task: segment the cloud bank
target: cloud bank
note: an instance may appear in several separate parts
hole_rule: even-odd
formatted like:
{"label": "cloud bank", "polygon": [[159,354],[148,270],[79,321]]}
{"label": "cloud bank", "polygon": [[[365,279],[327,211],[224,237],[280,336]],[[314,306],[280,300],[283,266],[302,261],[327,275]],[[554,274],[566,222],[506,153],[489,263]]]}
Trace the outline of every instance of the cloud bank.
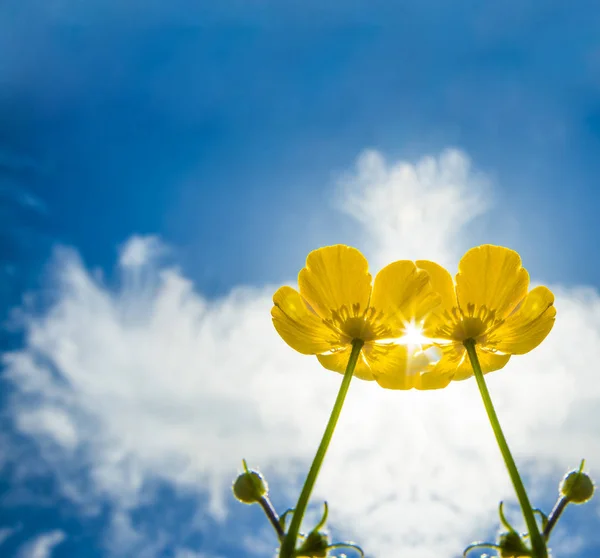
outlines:
{"label": "cloud bank", "polygon": [[[58,250],[53,261],[52,304],[44,312],[22,311],[27,340],[22,349],[4,355],[4,376],[13,386],[9,412],[19,432],[37,441],[42,457],[58,479],[64,493],[89,513],[109,501],[113,510],[113,532],[123,533],[123,544],[108,548],[112,556],[126,555],[137,536],[130,517],[142,505],[151,505],[152,483],[164,482],[181,492],[205,500],[213,520],[224,521],[250,513],[230,498],[230,485],[242,457],[265,472],[280,501],[292,505],[319,440],[341,377],[321,369],[315,359],[294,353],[279,339],[270,322],[271,296],[277,285],[237,288],[221,299],[208,300],[176,269],[161,265],[159,239],[134,237],[120,249],[120,284],[105,285],[71,248]],[[514,498],[473,381],[455,383],[445,390],[432,392],[390,392],[370,383],[354,381],[313,499],[329,501],[331,525],[341,537],[358,540],[370,556],[458,556],[471,540],[484,537],[497,525],[497,502]],[[600,298],[594,289],[556,289],[558,317],[554,331],[536,352],[512,360],[505,370],[489,375],[489,385],[515,456],[526,472],[535,496],[555,486],[566,468],[576,466],[583,455],[591,465],[600,462],[598,409],[600,400],[595,364],[600,361]],[[487,180],[472,168],[466,154],[454,150],[416,162],[387,163],[379,153],[370,151],[361,156],[355,169],[345,177],[339,191],[339,207],[362,226],[369,259],[377,267],[397,258],[432,258],[454,268],[465,243],[464,226],[486,209]],[[206,549],[179,549],[182,557]],[[167,539],[153,548],[175,544]]]}

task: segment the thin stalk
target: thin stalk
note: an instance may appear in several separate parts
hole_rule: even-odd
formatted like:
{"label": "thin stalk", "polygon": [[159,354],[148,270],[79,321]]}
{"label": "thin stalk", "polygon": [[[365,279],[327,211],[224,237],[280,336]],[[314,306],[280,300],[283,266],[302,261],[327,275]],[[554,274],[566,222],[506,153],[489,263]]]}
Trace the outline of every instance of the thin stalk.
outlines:
{"label": "thin stalk", "polygon": [[364,343],[361,339],[355,339],[352,343],[352,349],[343,379],[326,428],[301,492],[293,514],[289,529],[283,540],[279,554],[279,558],[293,558],[297,539],[302,520],[312,491],[331,440],[342,409],[360,352]]}
{"label": "thin stalk", "polygon": [[262,497],[259,501],[259,503],[276,532],[280,541],[285,535],[284,531],[279,518],[270,500],[266,497]]}
{"label": "thin stalk", "polygon": [[487,414],[513,485],[527,526],[532,547],[534,558],[548,558],[546,543],[541,535],[526,491],[502,430],[489,393],[479,361],[473,339],[469,339],[464,342]]}
{"label": "thin stalk", "polygon": [[551,532],[556,523],[569,502],[567,498],[561,497],[557,501],[548,518],[548,521],[543,532],[543,536],[547,541],[549,539]]}

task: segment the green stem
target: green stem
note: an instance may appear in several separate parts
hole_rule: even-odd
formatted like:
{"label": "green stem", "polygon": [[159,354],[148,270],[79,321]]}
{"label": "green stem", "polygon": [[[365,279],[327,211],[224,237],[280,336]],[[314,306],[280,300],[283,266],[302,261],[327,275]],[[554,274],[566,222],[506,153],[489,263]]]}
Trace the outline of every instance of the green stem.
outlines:
{"label": "green stem", "polygon": [[567,498],[561,497],[556,503],[550,514],[549,518],[544,530],[543,535],[546,540],[548,540],[550,536],[551,532],[559,518],[569,502]]}
{"label": "green stem", "polygon": [[279,558],[293,558],[300,526],[312,491],[339,418],[358,358],[364,342],[356,338],[352,343],[352,350],[340,388],[327,425],[321,441],[306,479],[295,508],[289,529],[280,548]]}
{"label": "green stem", "polygon": [[506,466],[510,476],[521,507],[522,513],[526,523],[535,558],[548,558],[547,548],[544,540],[541,535],[528,497],[517,468],[503,433],[490,396],[479,361],[473,339],[469,339],[464,342],[474,373],[483,402]]}

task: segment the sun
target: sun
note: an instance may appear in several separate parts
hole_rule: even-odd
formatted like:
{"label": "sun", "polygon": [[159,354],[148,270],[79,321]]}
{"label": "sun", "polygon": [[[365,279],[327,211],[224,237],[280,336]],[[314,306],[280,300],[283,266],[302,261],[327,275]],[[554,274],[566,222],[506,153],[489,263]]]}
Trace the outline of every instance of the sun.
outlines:
{"label": "sun", "polygon": [[422,345],[430,343],[427,337],[424,336],[423,331],[421,326],[413,322],[411,322],[406,326],[404,335],[399,339],[400,342],[407,345]]}

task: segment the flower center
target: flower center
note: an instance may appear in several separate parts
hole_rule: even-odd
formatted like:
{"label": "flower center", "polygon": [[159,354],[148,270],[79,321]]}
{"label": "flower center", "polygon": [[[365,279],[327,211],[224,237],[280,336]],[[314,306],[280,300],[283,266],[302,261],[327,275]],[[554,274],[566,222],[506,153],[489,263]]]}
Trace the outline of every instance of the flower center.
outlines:
{"label": "flower center", "polygon": [[383,313],[370,306],[365,310],[361,312],[360,304],[356,303],[351,306],[344,305],[337,310],[333,310],[331,319],[324,321],[351,339],[360,339],[366,342],[391,337],[391,330],[383,322]]}
{"label": "flower center", "polygon": [[484,305],[477,307],[473,304],[467,304],[466,312],[461,308],[457,307],[453,307],[451,311],[446,310],[443,315],[447,323],[439,329],[439,334],[444,337],[448,337],[455,341],[463,342],[468,339],[474,339],[480,343],[484,343],[487,335],[503,323],[504,319],[496,318],[496,311],[489,309]]}

